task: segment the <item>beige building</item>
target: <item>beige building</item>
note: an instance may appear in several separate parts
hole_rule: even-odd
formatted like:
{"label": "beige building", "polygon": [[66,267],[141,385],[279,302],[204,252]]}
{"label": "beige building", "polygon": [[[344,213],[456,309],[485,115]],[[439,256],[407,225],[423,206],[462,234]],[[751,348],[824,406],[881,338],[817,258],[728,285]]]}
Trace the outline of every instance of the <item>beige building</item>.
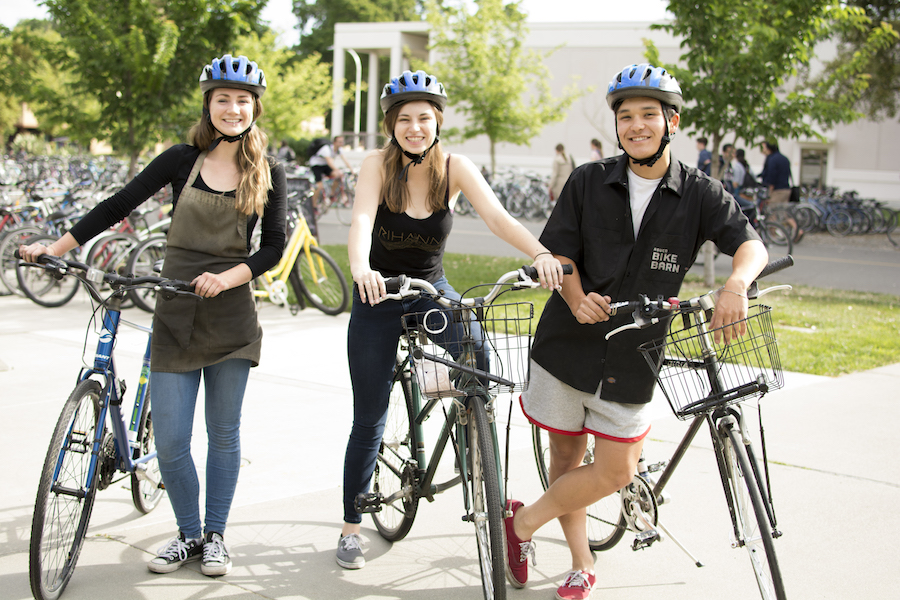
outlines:
{"label": "beige building", "polygon": [[[677,40],[665,32],[650,30],[650,23],[620,23],[531,23],[526,46],[545,53],[559,47],[545,62],[553,78],[551,86],[557,94],[575,78],[580,86],[594,90],[573,104],[564,120],[548,126],[526,146],[499,144],[497,148],[498,166],[512,166],[548,174],[556,145],[561,142],[579,163],[588,160],[590,138],[600,139],[605,157],[618,153],[612,114],[604,101],[609,80],[625,65],[644,62],[642,39],[653,39],[663,61],[676,63],[681,52]],[[782,152],[790,159],[795,182],[833,186],[843,191],[855,190],[863,197],[872,197],[900,204],[900,124],[896,121],[874,122],[862,120],[824,132],[826,140],[778,140]],[[429,26],[422,22],[396,23],[344,23],[336,25],[334,41],[334,96],[331,125],[334,132],[344,120],[344,108],[341,104],[342,79],[354,81],[357,76],[354,62],[369,60],[368,90],[379,90],[387,79],[410,67],[405,55],[418,57],[438,66],[435,74],[439,77],[440,57],[427,51]],[[367,106],[360,108],[355,120],[361,146],[375,147],[381,115],[377,92],[368,94]],[[480,165],[489,164],[489,144],[485,136],[461,144],[447,143],[449,151],[463,153]],[[690,165],[696,165],[697,153],[694,139],[697,135],[680,132],[672,142],[674,156]],[[756,174],[761,169],[764,157],[757,148],[746,148],[748,161]],[[450,107],[445,115],[445,128],[460,122],[463,117]],[[390,56],[390,73],[378,73],[377,56]]]}

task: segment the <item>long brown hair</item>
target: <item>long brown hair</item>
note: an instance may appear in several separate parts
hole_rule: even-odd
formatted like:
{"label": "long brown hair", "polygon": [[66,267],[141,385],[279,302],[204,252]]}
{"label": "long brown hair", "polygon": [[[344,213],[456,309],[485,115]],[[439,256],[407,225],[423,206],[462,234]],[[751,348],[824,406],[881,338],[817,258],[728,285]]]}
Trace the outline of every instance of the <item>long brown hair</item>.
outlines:
{"label": "long brown hair", "polygon": [[[237,156],[238,167],[242,176],[236,191],[235,208],[245,215],[256,214],[262,217],[268,198],[268,191],[273,189],[269,161],[267,157],[268,136],[255,125],[264,112],[261,100],[254,93],[254,125],[239,143],[240,147]],[[204,114],[198,122],[193,125],[189,133],[190,143],[205,152],[217,136],[217,132],[212,125],[209,115],[209,103],[213,89],[204,94]]]}
{"label": "long brown hair", "polygon": [[[399,146],[391,142],[401,106],[406,103],[400,103],[390,108],[386,114],[383,123],[383,131],[388,139],[383,148],[384,178],[382,188],[382,195],[389,210],[396,213],[405,211],[410,201],[407,182],[399,177],[403,167],[404,154]],[[445,208],[445,194],[447,183],[446,161],[439,141],[428,152],[422,164],[413,168],[426,168],[430,174],[430,181],[427,204],[432,213]],[[443,121],[443,113],[436,104],[429,102],[434,109],[438,133]]]}

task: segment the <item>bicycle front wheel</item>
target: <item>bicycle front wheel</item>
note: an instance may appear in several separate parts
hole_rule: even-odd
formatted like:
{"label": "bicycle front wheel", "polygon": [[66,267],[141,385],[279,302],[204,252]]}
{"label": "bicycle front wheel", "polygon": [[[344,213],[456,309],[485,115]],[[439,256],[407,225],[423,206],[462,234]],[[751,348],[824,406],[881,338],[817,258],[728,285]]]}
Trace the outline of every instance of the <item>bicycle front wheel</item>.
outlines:
{"label": "bicycle front wheel", "polygon": [[[587,507],[587,529],[589,545],[593,551],[605,551],[615,546],[623,537],[627,527],[622,511],[622,502],[620,492],[616,492]],[[549,436],[547,431],[535,425],[532,425],[533,446],[540,480],[545,491],[550,485],[549,474]],[[594,436],[588,436],[588,442],[583,461],[585,465],[593,462],[594,452]]]}
{"label": "bicycle front wheel", "polygon": [[734,517],[738,527],[738,544],[747,549],[762,598],[766,600],[782,600],[786,598],[781,575],[774,548],[773,533],[758,482],[739,428],[737,426],[728,428],[727,436],[722,436],[723,452],[726,473],[730,489],[726,492],[730,495],[734,510]]}
{"label": "bicycle front wheel", "polygon": [[[26,296],[34,302],[45,307],[57,307],[65,305],[74,297],[78,290],[80,282],[76,277],[65,277],[58,279],[46,270],[34,267],[28,267],[17,264],[16,269],[16,275],[19,287]],[[28,244],[38,242],[48,245],[57,240],[56,236],[43,234],[27,239]],[[74,253],[70,252],[63,258],[78,260]]]}
{"label": "bicycle front wheel", "polygon": [[505,515],[500,488],[498,458],[495,452],[494,438],[482,397],[474,397],[469,399],[469,416],[467,426],[467,449],[470,459],[467,463],[470,469],[471,497],[471,512],[468,519],[475,525],[481,575],[485,600],[502,600],[506,599],[505,548],[503,521]]}
{"label": "bicycle front wheel", "polygon": [[[137,510],[144,514],[151,512],[159,503],[164,492],[158,459],[154,458],[146,462],[135,466],[135,471],[131,473],[131,488],[133,503]],[[143,408],[142,415],[137,435],[137,446],[134,450],[134,460],[155,452],[155,437],[150,406],[150,396],[148,388]]]}
{"label": "bicycle front wheel", "polygon": [[408,533],[416,516],[418,502],[413,434],[411,427],[412,419],[412,397],[411,374],[404,360],[398,357],[392,382],[385,427],[373,477],[373,491],[387,501],[381,504],[381,510],[372,514],[377,529],[382,537],[390,541],[402,540]]}
{"label": "bicycle front wheel", "polygon": [[298,257],[293,269],[299,273],[299,284],[304,294],[311,304],[326,314],[335,315],[342,313],[347,307],[349,302],[349,288],[345,277],[334,259],[318,246],[309,246],[310,253],[309,257],[303,251]]}
{"label": "bicycle front wheel", "polygon": [[37,495],[32,525],[29,555],[29,572],[31,587],[34,597],[40,600],[54,600],[61,595],[73,573],[85,536],[94,503],[100,469],[93,448],[98,432],[103,426],[99,421],[101,385],[94,380],[84,380],[78,384],[67,400],[54,431],[44,463]]}

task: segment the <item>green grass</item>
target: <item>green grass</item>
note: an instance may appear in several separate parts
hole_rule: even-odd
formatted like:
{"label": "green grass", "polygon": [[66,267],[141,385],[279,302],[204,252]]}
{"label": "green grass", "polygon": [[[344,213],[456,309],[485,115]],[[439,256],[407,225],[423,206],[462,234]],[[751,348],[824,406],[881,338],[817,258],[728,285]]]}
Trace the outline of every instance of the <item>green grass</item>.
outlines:
{"label": "green grass", "polygon": [[[900,296],[795,286],[791,292],[774,292],[764,297],[762,302],[773,307],[772,314],[784,370],[819,375],[835,376],[900,362]],[[471,287],[491,280],[522,265],[523,259],[461,254],[446,254],[444,260],[445,273],[456,290],[462,293]],[[507,294],[500,299],[509,302],[529,301],[535,304],[535,315],[539,316],[550,294],[543,290],[530,290]],[[689,275],[679,295],[684,298],[698,295],[708,291],[699,277]],[[330,245],[325,247],[342,268],[351,283],[346,245]],[[773,277],[763,280],[763,288],[779,283]],[[468,295],[483,295],[489,288]]]}

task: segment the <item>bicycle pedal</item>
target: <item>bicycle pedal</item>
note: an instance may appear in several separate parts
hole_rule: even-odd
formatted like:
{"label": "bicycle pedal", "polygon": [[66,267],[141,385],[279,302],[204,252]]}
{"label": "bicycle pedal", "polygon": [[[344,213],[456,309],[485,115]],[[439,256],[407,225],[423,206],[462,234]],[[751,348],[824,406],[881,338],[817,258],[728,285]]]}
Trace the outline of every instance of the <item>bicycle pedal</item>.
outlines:
{"label": "bicycle pedal", "polygon": [[356,496],[354,503],[355,510],[359,513],[374,513],[382,511],[383,494],[379,493],[361,493]]}
{"label": "bicycle pedal", "polygon": [[633,551],[641,550],[650,547],[652,544],[660,539],[659,533],[655,530],[644,532],[637,534],[632,546]]}

